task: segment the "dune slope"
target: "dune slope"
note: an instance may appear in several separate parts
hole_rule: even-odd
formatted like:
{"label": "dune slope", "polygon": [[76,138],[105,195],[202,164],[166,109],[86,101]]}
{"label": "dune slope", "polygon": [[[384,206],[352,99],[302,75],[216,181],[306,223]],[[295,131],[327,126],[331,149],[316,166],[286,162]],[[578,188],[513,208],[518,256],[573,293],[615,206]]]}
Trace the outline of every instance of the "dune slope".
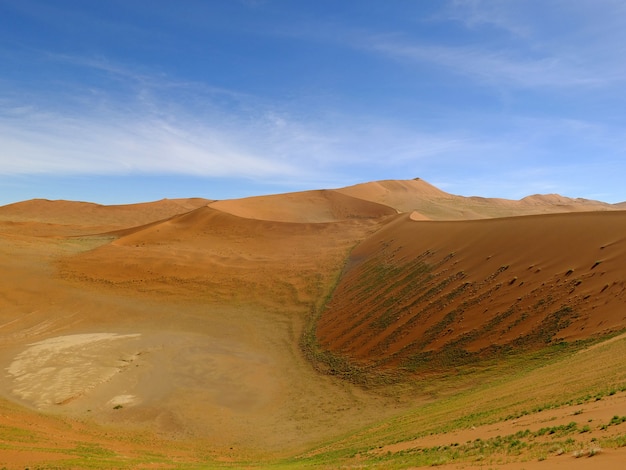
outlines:
{"label": "dune slope", "polygon": [[132,231],[108,244],[60,261],[61,272],[66,279],[74,279],[159,295],[192,295],[206,300],[255,302],[288,308],[304,305],[315,300],[332,275],[333,266],[339,266],[348,249],[376,228],[381,218],[357,219],[326,223],[303,223],[272,221],[239,217],[210,207],[200,208],[186,214]]}
{"label": "dune slope", "polygon": [[235,215],[246,218],[275,221],[311,223],[330,222],[348,219],[365,219],[378,218],[397,213],[394,209],[382,203],[344,194],[340,191],[330,190],[314,190],[308,191],[233,200],[218,201],[211,204],[213,208]]}
{"label": "dune slope", "polygon": [[626,322],[626,212],[597,212],[593,213],[546,215],[457,222],[431,222],[415,221],[403,214],[353,250],[340,282],[318,324],[317,337],[323,347],[363,364],[419,370],[452,366],[467,360],[499,351],[538,348],[561,341],[573,341],[602,335],[623,329]]}

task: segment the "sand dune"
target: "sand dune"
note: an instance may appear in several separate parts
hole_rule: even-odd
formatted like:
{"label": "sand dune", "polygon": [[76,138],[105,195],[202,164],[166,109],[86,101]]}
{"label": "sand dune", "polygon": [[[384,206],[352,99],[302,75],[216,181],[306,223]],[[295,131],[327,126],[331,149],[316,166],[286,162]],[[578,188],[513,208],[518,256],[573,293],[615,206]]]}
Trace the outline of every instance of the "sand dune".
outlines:
{"label": "sand dune", "polygon": [[573,199],[556,195],[538,195],[530,196],[519,201],[495,198],[469,197],[456,196],[445,192],[416,177],[415,180],[390,180],[359,184],[354,186],[338,189],[339,192],[370,201],[387,205],[396,209],[400,212],[418,212],[424,217],[434,220],[463,220],[536,214],[545,213],[587,211],[619,210],[620,207],[598,201],[582,199]]}
{"label": "sand dune", "polygon": [[[8,376],[0,390],[4,398],[29,406],[126,431],[139,430],[172,439],[209,439],[215,453],[236,446],[246,456],[297,448],[327,436],[330,422],[338,417],[344,421],[332,432],[342,432],[381,414],[375,407],[362,408],[373,400],[319,377],[298,352],[298,338],[312,302],[323,296],[351,246],[376,229],[379,219],[351,219],[338,222],[300,224],[241,218],[206,206],[128,232],[123,236],[27,237],[0,236],[0,365]],[[128,340],[93,341],[36,355],[37,349],[70,338],[99,338],[103,333],[121,338],[138,335]]]}
{"label": "sand dune", "polygon": [[273,305],[302,306],[316,297],[340,265],[348,249],[377,227],[381,219],[351,219],[330,223],[306,223],[280,222],[240,217],[226,213],[209,206],[130,233],[108,244],[60,261],[61,271],[66,279],[74,279],[123,288],[170,295],[201,295],[205,300],[222,301],[236,300],[260,302]]}
{"label": "sand dune", "polygon": [[547,215],[459,222],[421,222],[403,214],[352,251],[348,266],[328,308],[320,320],[317,334],[321,344],[356,360],[410,368],[421,367],[420,361],[430,360],[434,353],[463,357],[473,354],[492,352],[506,347],[523,348],[540,347],[563,340],[571,341],[619,331],[626,323],[626,212],[598,212],[594,213]]}
{"label": "sand dune", "polygon": [[165,199],[153,202],[123,205],[106,206],[92,203],[58,200],[54,201],[38,199],[11,204],[0,207],[0,232],[12,232],[22,234],[31,234],[39,236],[56,235],[75,235],[113,231],[146,224],[174,216],[208,204],[210,200],[198,198],[186,199]]}
{"label": "sand dune", "polygon": [[[612,334],[626,328],[626,213],[617,205],[553,195],[535,195],[516,201],[450,195],[421,180],[372,182],[335,190],[310,191],[236,200],[179,199],[121,206],[103,206],[82,202],[35,200],[0,207],[0,367],[5,374],[0,389],[0,426],[4,432],[0,463],[10,468],[73,458],[80,453],[132,468],[131,455],[148,455],[136,468],[152,467],[155,448],[169,458],[163,467],[208,461],[237,466],[280,457],[313,455],[334,439],[367,437],[377,429],[372,423],[383,423],[431,400],[438,383],[422,385],[410,380],[398,388],[364,389],[351,382],[318,373],[305,340],[312,331],[322,352],[377,373],[400,370],[425,376],[499,356]],[[373,452],[351,460],[331,461],[327,467],[356,463]],[[30,447],[22,441],[25,435],[34,436]],[[459,378],[466,387],[473,378]]]}
{"label": "sand dune", "polygon": [[211,204],[213,208],[235,215],[246,218],[287,222],[313,223],[330,222],[348,219],[378,218],[397,213],[391,208],[381,203],[369,201],[363,198],[346,195],[340,191],[326,190],[317,190],[277,195],[257,197],[235,200],[218,201]]}

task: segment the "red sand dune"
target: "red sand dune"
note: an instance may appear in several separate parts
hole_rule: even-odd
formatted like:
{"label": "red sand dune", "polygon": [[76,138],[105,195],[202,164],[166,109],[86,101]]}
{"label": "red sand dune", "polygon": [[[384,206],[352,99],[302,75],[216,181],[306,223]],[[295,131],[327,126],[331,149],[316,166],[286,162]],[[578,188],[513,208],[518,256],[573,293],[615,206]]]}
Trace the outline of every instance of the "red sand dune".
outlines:
{"label": "red sand dune", "polygon": [[415,221],[403,214],[353,250],[342,278],[318,324],[317,335],[322,346],[362,363],[419,369],[435,357],[439,357],[439,366],[466,358],[470,354],[485,354],[508,348],[518,349],[537,348],[563,340],[570,341],[592,337],[620,330],[626,325],[626,212],[597,212],[504,218],[474,221],[444,222]]}

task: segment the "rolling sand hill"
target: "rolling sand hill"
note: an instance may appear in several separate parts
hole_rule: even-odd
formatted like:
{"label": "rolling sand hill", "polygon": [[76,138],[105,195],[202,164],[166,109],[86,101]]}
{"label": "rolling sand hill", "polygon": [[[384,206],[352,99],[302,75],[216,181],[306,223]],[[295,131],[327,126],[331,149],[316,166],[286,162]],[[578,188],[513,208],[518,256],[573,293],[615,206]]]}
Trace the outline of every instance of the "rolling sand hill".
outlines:
{"label": "rolling sand hill", "polygon": [[[548,463],[569,468],[622,468],[626,438],[621,419],[626,401],[625,335],[625,295],[626,218],[618,205],[551,195],[512,200],[454,197],[420,180],[367,183],[347,188],[222,201],[199,199],[169,200],[125,206],[102,206],[81,202],[34,200],[0,207],[0,367],[0,468],[202,468],[227,467],[334,468],[345,466],[405,468],[421,465],[461,465],[486,463],[496,468],[552,468]],[[575,452],[595,459],[572,457]]]}
{"label": "rolling sand hill", "polygon": [[245,218],[287,222],[317,223],[324,222],[331,222],[348,219],[363,219],[376,218],[397,213],[393,208],[378,202],[346,195],[339,191],[331,190],[319,190],[258,197],[235,200],[217,201],[210,205],[215,209]]}
{"label": "rolling sand hill", "polygon": [[91,282],[148,292],[158,295],[170,294],[191,295],[209,301],[229,301],[251,302],[290,307],[308,305],[322,294],[322,290],[351,246],[375,228],[381,219],[381,210],[371,217],[322,223],[302,223],[275,221],[256,218],[244,218],[217,210],[211,205],[165,221],[137,229],[103,246],[61,261],[60,268],[65,278]]}
{"label": "rolling sand hill", "polygon": [[387,205],[396,209],[400,212],[415,212],[414,218],[419,216],[424,219],[441,220],[463,220],[562,212],[620,210],[620,206],[579,198],[575,199],[554,195],[536,195],[527,197],[518,201],[495,198],[469,197],[458,196],[447,193],[418,178],[411,180],[391,180],[365,183],[337,190],[351,196]]}
{"label": "rolling sand hill", "polygon": [[78,235],[84,233],[88,234],[125,229],[158,221],[207,205],[212,201],[199,198],[187,199],[165,199],[153,202],[136,204],[108,206],[90,203],[59,200],[54,201],[38,199],[16,203],[0,207],[0,232],[8,232],[21,234],[46,235]]}

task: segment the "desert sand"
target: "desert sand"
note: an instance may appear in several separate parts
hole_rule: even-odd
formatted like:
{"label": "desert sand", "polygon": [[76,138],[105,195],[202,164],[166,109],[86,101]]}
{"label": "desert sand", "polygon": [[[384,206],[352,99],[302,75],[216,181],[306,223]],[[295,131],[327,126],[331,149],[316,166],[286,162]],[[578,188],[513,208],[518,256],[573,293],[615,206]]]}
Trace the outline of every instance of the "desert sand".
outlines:
{"label": "desert sand", "polygon": [[[527,348],[609,334],[621,330],[626,320],[626,212],[592,212],[505,218],[459,222],[417,222],[409,215],[401,216],[354,249],[350,256],[347,269],[335,293],[335,297],[319,321],[318,338],[323,346],[354,358],[392,365],[417,361],[420,354],[454,349],[479,354],[498,348]],[[413,276],[417,272],[423,272],[425,276]],[[379,282],[381,274],[387,282]]]}
{"label": "desert sand", "polygon": [[[84,202],[33,200],[0,207],[0,427],[0,467],[83,468],[88,461],[103,468],[211,468],[215,466],[308,466],[374,465],[381,457],[397,468],[410,468],[403,456],[423,449],[539,429],[568,423],[574,415],[579,429],[592,422],[592,428],[571,436],[580,452],[593,450],[597,442],[619,442],[625,430],[617,424],[601,429],[615,415],[621,416],[626,402],[626,367],[613,357],[626,343],[621,333],[626,326],[626,214],[620,205],[540,194],[516,201],[450,195],[421,180],[372,182],[345,188],[223,201],[200,199],[168,200],[122,206],[103,206]],[[537,459],[533,450],[488,458],[492,468],[590,468],[589,464],[618,469],[626,460],[625,448],[612,444],[583,458],[558,448]],[[494,413],[490,421],[436,430],[434,413],[419,411],[447,403],[440,422],[455,421],[456,405],[480,383],[494,384],[475,404]],[[586,381],[555,380],[554,386],[536,388],[553,356],[543,353],[565,345],[574,349],[560,357],[586,364]],[[559,403],[565,382],[573,393],[598,393],[611,386],[598,402]],[[506,420],[506,415],[543,400],[559,406]],[[524,377],[511,377],[510,363],[523,364]],[[482,464],[462,457],[449,468]],[[525,391],[522,399],[507,387]],[[415,437],[431,427],[432,435]]]}

